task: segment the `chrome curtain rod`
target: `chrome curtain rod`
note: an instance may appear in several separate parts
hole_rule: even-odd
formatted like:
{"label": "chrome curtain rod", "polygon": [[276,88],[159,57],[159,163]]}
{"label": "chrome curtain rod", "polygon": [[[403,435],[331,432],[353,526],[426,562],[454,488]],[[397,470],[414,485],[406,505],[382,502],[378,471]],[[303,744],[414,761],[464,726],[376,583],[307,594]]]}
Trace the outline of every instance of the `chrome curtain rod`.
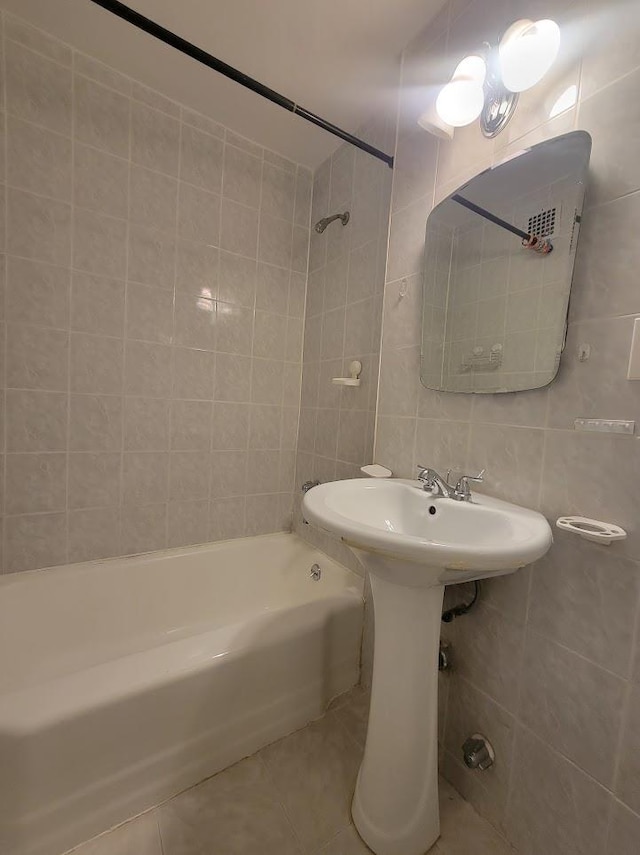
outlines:
{"label": "chrome curtain rod", "polygon": [[116,0],[90,0],[94,3],[152,36],[276,104],[281,107],[377,158],[393,168],[394,158],[364,141],[322,118],[268,87],[217,58],[120,2]]}

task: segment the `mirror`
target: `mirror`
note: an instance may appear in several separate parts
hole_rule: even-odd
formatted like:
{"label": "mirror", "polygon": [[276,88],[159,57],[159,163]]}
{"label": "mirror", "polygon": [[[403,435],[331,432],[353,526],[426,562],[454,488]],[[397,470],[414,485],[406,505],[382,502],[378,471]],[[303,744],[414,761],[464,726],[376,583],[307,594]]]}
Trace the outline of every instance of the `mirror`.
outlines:
{"label": "mirror", "polygon": [[476,176],[435,207],[428,218],[426,234],[421,369],[421,382],[428,388],[441,391],[487,393],[510,392],[546,386],[556,375],[565,337],[567,311],[592,138],[584,131],[575,131],[534,146]]}

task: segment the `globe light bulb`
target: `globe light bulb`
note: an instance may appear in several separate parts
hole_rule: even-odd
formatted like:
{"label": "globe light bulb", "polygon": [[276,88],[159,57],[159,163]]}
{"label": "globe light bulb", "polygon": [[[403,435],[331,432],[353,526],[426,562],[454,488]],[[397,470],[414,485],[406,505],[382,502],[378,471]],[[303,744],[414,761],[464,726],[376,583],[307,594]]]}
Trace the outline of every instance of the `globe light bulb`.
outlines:
{"label": "globe light bulb", "polygon": [[484,92],[483,87],[486,75],[486,64],[480,56],[468,56],[458,65],[450,82],[443,87],[436,100],[436,111],[441,120],[452,127],[460,127],[472,123],[481,113],[484,103]]}
{"label": "globe light bulb", "polygon": [[560,28],[554,21],[547,19],[534,22],[526,18],[514,23],[507,31],[501,40],[499,47],[499,53],[501,76],[505,87],[509,90],[517,93],[525,91],[537,84],[549,70],[557,58],[561,42]]}

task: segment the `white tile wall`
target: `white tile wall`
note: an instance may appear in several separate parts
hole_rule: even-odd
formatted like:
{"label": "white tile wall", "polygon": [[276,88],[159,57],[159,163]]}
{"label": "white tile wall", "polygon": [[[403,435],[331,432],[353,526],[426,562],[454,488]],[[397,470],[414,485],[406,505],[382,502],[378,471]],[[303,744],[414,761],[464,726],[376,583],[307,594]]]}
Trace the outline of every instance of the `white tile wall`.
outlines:
{"label": "white tile wall", "polygon": [[281,529],[289,524],[298,420],[312,173],[198,115],[5,14],[0,108],[2,191],[2,262],[2,412],[4,572]]}
{"label": "white tile wall", "polygon": [[[401,475],[409,476],[418,462],[438,468],[487,469],[486,492],[541,510],[552,522],[563,512],[614,520],[629,530],[629,540],[608,550],[558,534],[549,555],[528,571],[483,584],[480,606],[445,630],[453,645],[456,667],[442,687],[445,709],[443,770],[458,789],[526,855],[631,855],[637,851],[640,822],[640,704],[638,476],[640,439],[574,433],[575,417],[638,418],[638,390],[625,379],[633,316],[640,313],[640,300],[636,280],[637,244],[624,224],[634,220],[640,197],[637,148],[640,126],[638,107],[640,21],[635,4],[610,4],[594,0],[522,2],[450,0],[440,15],[405,51],[388,263],[375,458]],[[587,129],[594,139],[587,205],[574,278],[568,339],[557,380],[548,389],[495,396],[458,395],[428,391],[418,383],[420,299],[425,222],[434,205],[471,176],[522,146],[577,128]],[[518,17],[554,17],[563,27],[563,53],[556,69],[543,84],[522,95],[514,120],[494,142],[483,139],[475,125],[457,131],[453,142],[439,142],[414,126],[421,109],[420,86],[446,79],[462,54],[475,50],[484,32],[493,37]],[[496,766],[485,775],[469,772],[461,762],[460,743],[476,729],[488,735],[499,751]],[[571,83],[579,85],[579,104],[551,121],[548,110]],[[401,277],[407,277],[412,311],[397,301]],[[576,350],[581,342],[592,343],[592,359],[580,364]]]}

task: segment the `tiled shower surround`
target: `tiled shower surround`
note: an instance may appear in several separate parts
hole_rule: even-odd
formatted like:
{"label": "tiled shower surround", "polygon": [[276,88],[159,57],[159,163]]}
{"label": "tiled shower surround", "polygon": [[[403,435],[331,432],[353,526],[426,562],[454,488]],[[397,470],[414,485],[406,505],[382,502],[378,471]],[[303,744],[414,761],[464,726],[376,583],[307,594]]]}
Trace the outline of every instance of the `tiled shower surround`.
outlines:
{"label": "tiled shower surround", "polygon": [[[351,218],[346,227],[336,220],[320,235],[312,228],[310,246],[308,292],[305,316],[303,373],[297,471],[297,483],[316,478],[323,481],[360,475],[360,467],[372,460],[379,364],[379,355],[392,171],[383,163],[344,143],[315,173],[313,186],[312,225],[324,216],[350,211]],[[360,129],[359,134],[385,151],[393,148],[395,130],[392,123],[382,118]],[[362,363],[361,385],[357,388],[332,385],[332,378],[349,376],[349,364],[354,360]]]}
{"label": "tiled shower surround", "polygon": [[3,150],[0,160],[7,202],[1,236],[6,252],[4,311],[4,568],[6,572],[271,531],[289,526],[295,463],[312,173],[196,114],[6,15],[4,23]]}
{"label": "tiled shower surround", "polygon": [[[637,630],[640,587],[640,439],[574,432],[575,417],[640,419],[640,384],[625,380],[634,315],[640,314],[638,274],[640,243],[628,225],[640,217],[640,100],[639,14],[637,4],[608,4],[593,0],[521,2],[452,0],[404,54],[385,302],[375,460],[408,477],[417,463],[475,473],[486,466],[485,491],[543,512],[553,524],[558,515],[575,513],[616,522],[629,531],[628,541],[606,548],[555,532],[555,543],[547,557],[528,570],[484,584],[476,610],[442,631],[453,643],[454,670],[442,685],[443,774],[525,855],[635,855],[640,847],[640,641]],[[476,173],[525,146],[574,129],[590,131],[593,145],[587,201],[572,292],[568,340],[557,379],[546,390],[474,397],[429,391],[420,385],[421,291],[426,217],[435,204]],[[493,142],[482,137],[477,123],[456,131],[453,142],[440,142],[416,126],[430,82],[448,78],[459,59],[521,17],[557,19],[562,28],[565,57],[545,81],[522,96],[512,122]],[[471,772],[462,765],[460,746],[468,734],[479,731],[490,737],[498,762],[486,773]],[[573,84],[579,89],[577,106],[548,121],[553,104]],[[580,363],[577,351],[581,343],[591,344],[591,359]]]}
{"label": "tiled shower surround", "polygon": [[[392,171],[383,163],[343,143],[314,173],[308,284],[305,317],[302,388],[295,486],[315,479],[322,481],[361,476],[360,467],[372,461],[380,362],[380,345]],[[300,492],[295,503],[294,526],[296,533],[360,573],[360,564],[346,547],[305,523],[300,512]],[[357,131],[360,136],[385,151],[393,151],[395,139],[395,121],[381,115]],[[365,616],[367,642],[363,649],[363,681],[370,683],[372,663],[373,614],[367,580]],[[331,378],[348,376],[350,363],[356,359],[362,363],[360,387],[333,386]],[[351,219],[345,228],[336,220],[320,235],[312,228],[320,218],[349,210]]]}

